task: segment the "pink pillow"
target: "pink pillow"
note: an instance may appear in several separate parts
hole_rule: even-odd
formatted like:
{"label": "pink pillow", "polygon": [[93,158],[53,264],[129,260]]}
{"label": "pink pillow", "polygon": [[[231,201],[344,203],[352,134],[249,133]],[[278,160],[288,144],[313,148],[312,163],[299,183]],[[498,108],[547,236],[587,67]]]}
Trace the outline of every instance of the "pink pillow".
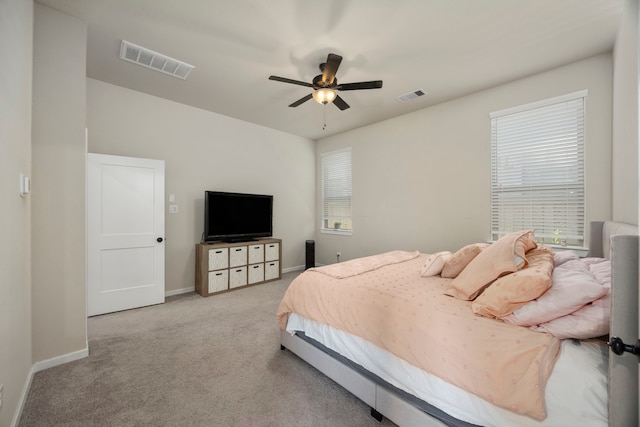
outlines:
{"label": "pink pillow", "polygon": [[421,271],[421,277],[427,277],[434,276],[440,274],[444,266],[446,261],[452,254],[448,251],[444,251],[429,255],[425,261]]}
{"label": "pink pillow", "polygon": [[559,317],[567,315],[576,311],[585,305],[608,294],[608,288],[599,282],[580,259],[571,259],[554,268],[552,275],[552,285],[550,289],[536,300],[524,305],[512,314],[501,319],[508,323],[521,326],[532,326],[547,322]]}
{"label": "pink pillow", "polygon": [[467,245],[457,251],[447,259],[441,273],[441,277],[446,278],[454,278],[484,249],[490,245],[487,243],[472,243],[474,244]]}
{"label": "pink pillow", "polygon": [[589,270],[594,276],[598,282],[603,286],[610,288],[611,286],[611,260],[602,258],[597,259],[589,258],[585,258],[584,261],[588,266]]}
{"label": "pink pillow", "polygon": [[586,339],[599,337],[609,333],[610,319],[610,293],[590,304],[586,305],[577,311],[569,315],[560,317],[537,326],[533,326],[529,329],[539,332],[546,332],[560,339]]}
{"label": "pink pillow", "polygon": [[498,278],[506,274],[514,272],[526,266],[525,252],[537,247],[534,239],[532,230],[507,234],[480,252],[460,273],[451,283],[445,294],[464,300],[473,300],[485,287]]}
{"label": "pink pillow", "polygon": [[558,266],[565,263],[566,262],[571,260],[575,260],[579,259],[579,257],[575,252],[568,250],[560,250],[562,251],[555,252],[554,255],[554,266]]}
{"label": "pink pillow", "polygon": [[529,302],[539,297],[550,288],[553,269],[553,251],[547,247],[541,246],[536,249],[530,250],[526,255],[528,264],[525,268],[498,278],[479,295],[472,304],[472,311],[476,314],[487,317],[498,318],[508,315]]}

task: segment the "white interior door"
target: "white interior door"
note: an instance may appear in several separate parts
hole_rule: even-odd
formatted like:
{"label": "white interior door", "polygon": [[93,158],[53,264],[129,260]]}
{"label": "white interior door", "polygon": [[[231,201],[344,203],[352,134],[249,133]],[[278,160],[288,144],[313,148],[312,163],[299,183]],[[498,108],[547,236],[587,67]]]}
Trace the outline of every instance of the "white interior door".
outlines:
{"label": "white interior door", "polygon": [[156,304],[164,302],[165,289],[164,278],[164,161],[88,153],[87,231],[88,239],[88,283],[87,296],[88,316],[101,314]]}

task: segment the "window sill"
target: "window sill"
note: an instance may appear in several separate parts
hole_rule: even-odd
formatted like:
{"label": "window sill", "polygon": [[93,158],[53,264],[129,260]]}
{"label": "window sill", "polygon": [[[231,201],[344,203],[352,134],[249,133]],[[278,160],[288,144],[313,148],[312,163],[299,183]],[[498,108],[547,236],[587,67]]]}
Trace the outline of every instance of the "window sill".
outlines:
{"label": "window sill", "polygon": [[322,228],[320,231],[323,234],[340,235],[347,236],[351,236],[352,234],[352,230],[331,229]]}
{"label": "window sill", "polygon": [[[551,244],[545,243],[544,245],[550,248],[555,252],[563,251],[566,250],[570,250],[575,252],[581,257],[587,257],[589,250],[589,248],[580,246],[564,246],[556,244]],[[486,240],[490,244],[495,242],[495,240]]]}
{"label": "window sill", "polygon": [[570,250],[576,253],[581,257],[585,257],[588,255],[589,249],[584,247],[578,246],[564,246],[552,244],[547,244],[545,245],[551,248],[556,252],[567,250]]}

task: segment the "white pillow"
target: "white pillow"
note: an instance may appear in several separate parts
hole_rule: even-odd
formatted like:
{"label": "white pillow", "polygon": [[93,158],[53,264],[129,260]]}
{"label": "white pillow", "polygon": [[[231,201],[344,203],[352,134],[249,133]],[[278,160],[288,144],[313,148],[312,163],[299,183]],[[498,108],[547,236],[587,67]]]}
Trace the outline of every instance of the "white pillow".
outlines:
{"label": "white pillow", "polygon": [[588,305],[569,315],[561,317],[540,325],[529,328],[538,332],[547,332],[560,339],[586,339],[599,337],[609,333],[610,319],[610,293]]}
{"label": "white pillow", "polygon": [[505,322],[521,326],[527,326],[538,325],[572,313],[586,305],[608,294],[610,290],[596,279],[587,266],[579,259],[571,259],[554,268],[552,275],[552,285],[547,291],[535,300],[529,302],[518,309],[508,316],[501,318]]}
{"label": "white pillow", "polygon": [[588,265],[589,271],[591,272],[601,285],[610,288],[611,286],[611,260],[603,258],[584,258],[583,262]]}
{"label": "white pillow", "polygon": [[554,264],[556,267],[566,262],[571,260],[575,260],[579,259],[579,257],[575,252],[568,250],[562,250],[554,252]]}
{"label": "white pillow", "polygon": [[446,261],[452,256],[451,252],[447,251],[442,251],[437,253],[429,255],[425,261],[420,274],[423,277],[428,277],[437,275],[441,273]]}

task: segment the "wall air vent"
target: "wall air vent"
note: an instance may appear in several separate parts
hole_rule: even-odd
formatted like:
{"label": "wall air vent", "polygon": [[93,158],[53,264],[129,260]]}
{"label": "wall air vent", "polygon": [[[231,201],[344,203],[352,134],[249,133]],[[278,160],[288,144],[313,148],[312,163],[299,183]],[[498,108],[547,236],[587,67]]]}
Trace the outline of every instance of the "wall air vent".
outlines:
{"label": "wall air vent", "polygon": [[194,66],[188,64],[134,44],[122,39],[119,58],[124,60],[185,80],[194,68]]}
{"label": "wall air vent", "polygon": [[404,103],[415,99],[422,96],[427,95],[427,94],[424,90],[420,89],[413,91],[406,94],[401,95],[395,98],[399,101],[399,102]]}

